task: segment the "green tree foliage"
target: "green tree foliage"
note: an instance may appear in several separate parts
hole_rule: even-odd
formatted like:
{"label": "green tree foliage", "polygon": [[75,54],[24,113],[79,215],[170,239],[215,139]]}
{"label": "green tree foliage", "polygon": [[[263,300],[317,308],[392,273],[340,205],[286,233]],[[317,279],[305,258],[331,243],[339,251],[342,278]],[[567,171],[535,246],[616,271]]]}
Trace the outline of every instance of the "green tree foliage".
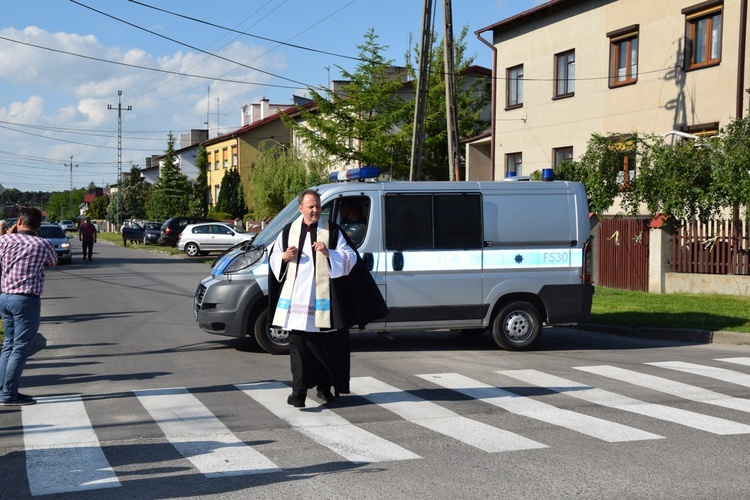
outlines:
{"label": "green tree foliage", "polygon": [[713,167],[712,174],[712,181],[715,187],[713,195],[721,199],[723,205],[727,207],[750,205],[750,117],[733,120],[721,130],[718,137],[708,140],[707,148],[710,155],[710,161]]}
{"label": "green tree foliage", "polygon": [[237,168],[231,168],[225,174],[222,179],[217,205],[218,211],[231,214],[233,219],[242,218],[247,212],[244,190],[239,172]]}
{"label": "green tree foliage", "polygon": [[110,194],[105,194],[104,196],[95,198],[89,205],[89,208],[86,214],[93,219],[107,219],[107,212],[110,202]]}
{"label": "green tree foliage", "polygon": [[205,216],[208,212],[208,203],[209,195],[208,178],[207,174],[209,167],[207,156],[207,152],[205,147],[201,146],[198,152],[195,163],[198,174],[194,188],[194,195],[191,201],[191,212],[198,216]]}
{"label": "green tree foliage", "polygon": [[704,141],[692,142],[679,142],[673,145],[667,143],[661,136],[649,136],[640,141],[637,174],[626,190],[622,192],[624,206],[629,213],[638,213],[642,203],[651,214],[661,214],[681,220],[687,219],[695,215],[705,219],[715,216],[721,210],[722,198],[714,195],[716,186],[713,185],[711,156]]}
{"label": "green tree foliage", "polygon": [[[421,171],[421,180],[449,180],[449,168],[445,89],[444,54],[443,41],[433,34],[434,43],[431,49],[430,68],[428,79],[428,93],[425,117],[425,139],[423,145],[423,161]],[[491,83],[489,78],[470,81],[466,75],[466,70],[475,62],[476,56],[466,57],[466,39],[468,27],[464,26],[459,36],[454,39],[454,67],[456,95],[456,106],[459,141],[477,135],[489,127],[489,121],[481,119],[482,110],[491,102]],[[408,150],[406,164],[408,169],[410,160],[414,110],[414,104],[410,102],[407,107],[406,121],[409,125],[404,127],[401,135]],[[418,47],[415,51],[415,58],[419,57]]]}
{"label": "green tree foliage", "polygon": [[620,168],[626,156],[630,165],[635,165],[639,141],[638,136],[606,135],[592,134],[585,152],[578,161],[567,161],[555,168],[555,177],[560,180],[566,180],[580,182],[585,185],[588,199],[589,210],[598,214],[604,213],[614,202],[617,196],[628,189],[629,180],[620,178]]}
{"label": "green tree foliage", "polygon": [[53,193],[50,196],[46,206],[46,213],[49,220],[69,219],[75,221],[80,213],[78,208],[83,201],[84,194],[88,190],[82,189],[72,191],[68,191]]}
{"label": "green tree foliage", "polygon": [[[371,28],[365,36],[365,42],[358,47],[361,61],[351,73],[340,67],[342,78],[349,82],[336,92],[329,90],[322,93],[312,90],[311,97],[315,104],[315,109],[298,107],[303,124],[292,117],[281,115],[283,122],[308,144],[311,151],[316,152],[323,158],[358,166],[371,165],[390,165],[394,155],[404,156],[403,138],[396,133],[404,122],[404,101],[397,95],[404,83],[392,75],[390,69],[392,61],[385,59],[382,53],[386,47],[377,44],[377,36]],[[397,162],[403,164],[401,157]]]}
{"label": "green tree foliage", "polygon": [[263,219],[274,216],[303,190],[311,186],[325,182],[325,164],[316,162],[306,163],[298,158],[293,148],[287,148],[277,145],[267,148],[265,143],[261,145],[255,166],[250,175],[250,183],[253,202],[252,215],[257,220]]}
{"label": "green tree foliage", "polygon": [[130,171],[123,179],[121,184],[122,194],[122,219],[143,219],[147,217],[146,209],[146,205],[150,196],[152,185],[145,181],[136,165],[132,165]]}
{"label": "green tree foliage", "polygon": [[152,188],[151,195],[146,205],[146,212],[149,218],[157,220],[165,220],[170,217],[177,216],[190,216],[190,204],[192,192],[192,186],[185,175],[180,172],[176,162],[174,147],[174,138],[170,131],[168,138],[166,154],[160,172],[160,177]]}

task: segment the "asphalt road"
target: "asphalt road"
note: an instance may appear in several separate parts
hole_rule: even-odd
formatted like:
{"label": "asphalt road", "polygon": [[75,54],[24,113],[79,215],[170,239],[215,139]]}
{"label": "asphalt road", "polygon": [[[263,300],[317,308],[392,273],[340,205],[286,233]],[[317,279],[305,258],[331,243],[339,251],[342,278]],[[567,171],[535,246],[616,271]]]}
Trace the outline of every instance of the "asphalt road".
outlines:
{"label": "asphalt road", "polygon": [[489,336],[463,337],[447,332],[397,333],[391,341],[372,334],[352,334],[352,393],[325,407],[312,396],[303,411],[285,405],[290,377],[287,357],[266,355],[248,341],[211,336],[198,329],[191,314],[193,290],[209,268],[201,262],[100,243],[95,246],[93,262],[82,262],[77,242],[74,264],[48,270],[38,348],[27,364],[21,388],[41,400],[37,405],[16,409],[0,408],[0,498],[152,499],[177,498],[473,499],[478,498],[746,498],[750,487],[748,468],[750,437],[750,347],[631,338],[549,327],[535,351],[518,353],[497,350]]}

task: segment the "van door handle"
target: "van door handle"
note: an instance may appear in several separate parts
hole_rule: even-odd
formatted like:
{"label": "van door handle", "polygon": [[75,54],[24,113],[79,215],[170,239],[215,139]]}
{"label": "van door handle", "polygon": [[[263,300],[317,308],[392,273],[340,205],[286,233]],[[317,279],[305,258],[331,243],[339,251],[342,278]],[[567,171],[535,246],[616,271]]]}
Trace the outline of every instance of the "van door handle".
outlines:
{"label": "van door handle", "polygon": [[393,255],[392,262],[392,266],[395,271],[399,271],[403,270],[404,262],[403,254],[400,252],[395,252]]}
{"label": "van door handle", "polygon": [[374,258],[373,254],[368,252],[369,253],[364,253],[362,256],[363,261],[368,271],[372,271],[374,267]]}

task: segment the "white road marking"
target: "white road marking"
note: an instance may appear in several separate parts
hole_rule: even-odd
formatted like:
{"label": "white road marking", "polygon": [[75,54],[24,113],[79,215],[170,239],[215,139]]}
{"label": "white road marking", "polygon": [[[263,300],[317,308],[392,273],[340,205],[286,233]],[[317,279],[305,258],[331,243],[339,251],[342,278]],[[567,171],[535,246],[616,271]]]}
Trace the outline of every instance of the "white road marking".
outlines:
{"label": "white road marking", "polygon": [[281,469],[267,458],[240,440],[207,408],[185,388],[145,390],[134,391],[140,402],[153,418],[172,445],[204,475],[210,477],[276,472]]}
{"label": "white road marking", "polygon": [[23,434],[26,453],[26,465],[30,491],[33,496],[77,492],[96,489],[117,487],[121,485],[105,456],[87,414],[80,396],[43,397],[37,398],[37,405],[22,407]]}
{"label": "white road marking", "polygon": [[291,391],[290,387],[278,381],[235,385],[236,387],[290,425],[299,432],[352,462],[359,463],[366,463],[416,459],[421,457],[393,443],[353,425],[343,418],[325,407],[294,408],[285,402]]}
{"label": "white road marking", "polygon": [[458,415],[454,412],[370,377],[352,378],[351,387],[353,392],[413,423],[450,437],[487,452],[502,452],[543,448],[548,446],[513,433]]}
{"label": "white road marking", "polygon": [[720,361],[737,364],[746,366],[750,366],[750,357],[735,357],[731,358],[721,358],[716,360]]}
{"label": "white road marking", "polygon": [[643,415],[720,435],[741,434],[750,433],[750,426],[748,425],[663,405],[648,403],[604,390],[585,385],[559,377],[543,373],[536,370],[512,370],[497,372],[507,376],[519,380],[595,404]]}
{"label": "white road marking", "polygon": [[659,367],[678,371],[702,376],[746,387],[750,387],[750,375],[722,368],[677,361],[670,362],[655,362],[646,364]]}
{"label": "white road marking", "polygon": [[728,396],[706,389],[667,379],[607,365],[597,366],[575,367],[575,369],[621,381],[656,391],[668,394],[688,400],[746,412],[750,412],[750,400]]}
{"label": "white road marking", "polygon": [[516,414],[562,427],[608,442],[623,442],[664,438],[658,435],[606,420],[566,410],[480,382],[456,373],[417,375],[423,378],[441,386]]}

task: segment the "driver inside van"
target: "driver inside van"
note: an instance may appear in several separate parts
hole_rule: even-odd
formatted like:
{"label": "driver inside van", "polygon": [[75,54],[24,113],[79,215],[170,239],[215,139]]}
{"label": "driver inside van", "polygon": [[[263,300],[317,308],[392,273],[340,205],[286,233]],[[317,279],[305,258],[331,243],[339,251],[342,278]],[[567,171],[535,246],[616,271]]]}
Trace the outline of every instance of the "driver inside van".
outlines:
{"label": "driver inside van", "polygon": [[366,231],[366,221],[363,215],[362,206],[358,202],[351,200],[343,200],[341,207],[341,212],[340,225],[344,230],[356,246],[359,247],[363,241]]}

